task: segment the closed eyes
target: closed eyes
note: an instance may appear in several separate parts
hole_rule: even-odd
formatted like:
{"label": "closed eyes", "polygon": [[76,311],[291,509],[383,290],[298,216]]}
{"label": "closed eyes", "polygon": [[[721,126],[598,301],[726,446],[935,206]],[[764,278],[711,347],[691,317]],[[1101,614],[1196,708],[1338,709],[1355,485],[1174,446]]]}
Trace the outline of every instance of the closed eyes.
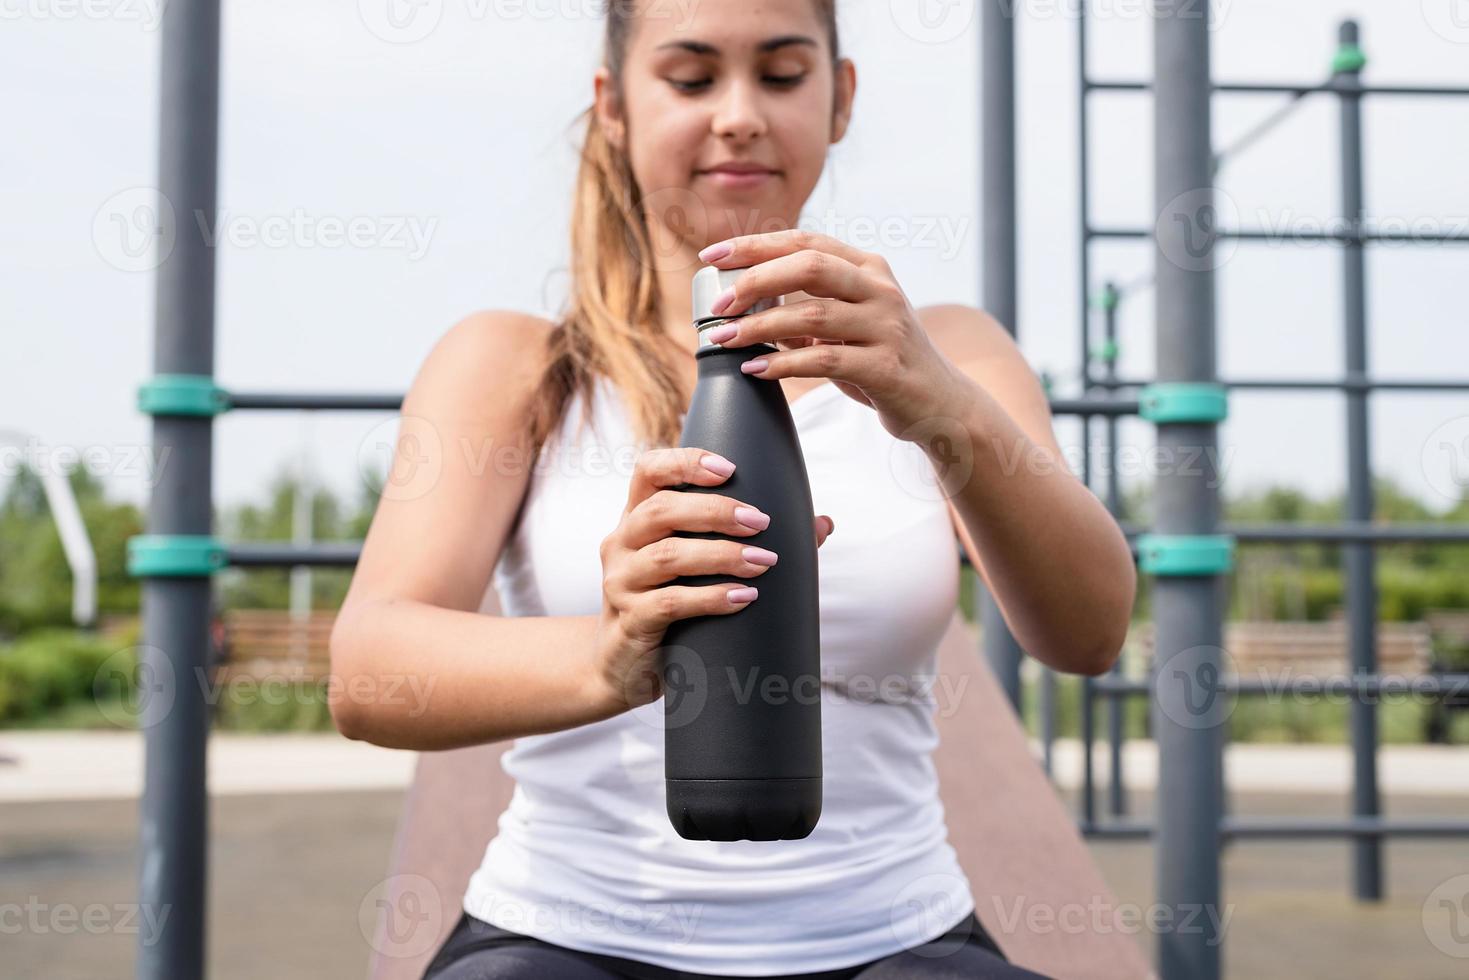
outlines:
{"label": "closed eyes", "polygon": [[[669,83],[678,91],[691,94],[705,89],[713,83],[711,78],[692,80],[668,79]],[[805,79],[807,73],[782,76],[770,75],[762,76],[762,81],[780,88],[792,88]]]}

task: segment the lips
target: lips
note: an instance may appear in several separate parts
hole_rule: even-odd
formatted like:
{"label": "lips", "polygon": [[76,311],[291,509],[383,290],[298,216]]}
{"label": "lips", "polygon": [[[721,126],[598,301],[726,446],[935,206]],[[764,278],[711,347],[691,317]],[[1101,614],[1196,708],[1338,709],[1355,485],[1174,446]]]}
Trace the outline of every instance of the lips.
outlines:
{"label": "lips", "polygon": [[737,163],[731,162],[709,169],[696,171],[696,175],[705,177],[720,187],[742,189],[756,187],[778,175],[779,171],[752,163]]}
{"label": "lips", "polygon": [[744,175],[753,174],[774,174],[775,170],[760,164],[744,162],[729,162],[698,172],[708,174],[719,174],[723,173]]}

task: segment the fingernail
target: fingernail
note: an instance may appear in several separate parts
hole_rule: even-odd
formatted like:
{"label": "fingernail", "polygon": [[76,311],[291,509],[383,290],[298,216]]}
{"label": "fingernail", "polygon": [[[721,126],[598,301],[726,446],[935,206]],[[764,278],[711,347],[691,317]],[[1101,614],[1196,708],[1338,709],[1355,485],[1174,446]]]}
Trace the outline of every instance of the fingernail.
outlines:
{"label": "fingernail", "polygon": [[744,604],[754,600],[758,595],[758,590],[753,587],[744,587],[731,590],[727,593],[729,601],[733,604]]}
{"label": "fingernail", "polygon": [[768,360],[762,357],[749,360],[741,364],[741,369],[743,373],[750,374],[756,374],[762,372],[768,368],[769,364]]}
{"label": "fingernail", "polygon": [[699,252],[699,258],[703,261],[707,263],[713,262],[725,257],[731,253],[733,247],[730,242],[726,241],[711,245]]}
{"label": "fingernail", "polygon": [[764,566],[772,566],[776,564],[779,556],[774,552],[763,548],[752,546],[742,548],[743,559],[747,562]]}
{"label": "fingernail", "polygon": [[710,308],[711,314],[717,315],[723,312],[728,305],[733,301],[735,294],[735,290],[731,287],[719,295],[713,302]]}
{"label": "fingernail", "polygon": [[735,466],[731,461],[719,455],[709,454],[701,457],[700,462],[706,469],[722,477],[727,477],[734,472]]}
{"label": "fingernail", "polygon": [[738,522],[744,525],[761,531],[770,525],[770,517],[753,508],[741,506],[736,508],[735,517]]}
{"label": "fingernail", "polygon": [[725,324],[718,327],[711,329],[706,335],[705,339],[710,343],[721,344],[735,337],[738,332],[737,325],[729,324]]}
{"label": "fingernail", "polygon": [[834,533],[834,522],[829,516],[823,515],[825,520],[828,525],[828,535]]}

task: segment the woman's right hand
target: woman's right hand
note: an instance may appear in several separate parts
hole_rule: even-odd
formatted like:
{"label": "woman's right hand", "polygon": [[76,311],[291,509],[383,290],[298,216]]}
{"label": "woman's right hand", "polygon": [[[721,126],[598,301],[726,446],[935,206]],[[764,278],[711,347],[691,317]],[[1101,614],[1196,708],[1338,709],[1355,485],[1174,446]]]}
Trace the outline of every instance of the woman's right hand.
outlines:
{"label": "woman's right hand", "polygon": [[[739,538],[755,535],[769,525],[769,517],[741,501],[726,495],[675,490],[683,485],[714,486],[724,482],[733,471],[733,464],[716,454],[697,448],[657,448],[640,453],[630,480],[628,502],[617,527],[602,541],[603,605],[597,633],[594,682],[617,707],[634,708],[655,700],[662,694],[658,652],[668,625],[677,619],[737,613],[757,598],[758,590],[737,581],[705,586],[668,585],[679,576],[726,575],[755,579],[778,559],[772,551],[740,543]],[[818,548],[835,527],[830,516],[818,515],[814,527]],[[676,531],[712,532],[731,536],[737,540],[690,538],[677,535]]]}

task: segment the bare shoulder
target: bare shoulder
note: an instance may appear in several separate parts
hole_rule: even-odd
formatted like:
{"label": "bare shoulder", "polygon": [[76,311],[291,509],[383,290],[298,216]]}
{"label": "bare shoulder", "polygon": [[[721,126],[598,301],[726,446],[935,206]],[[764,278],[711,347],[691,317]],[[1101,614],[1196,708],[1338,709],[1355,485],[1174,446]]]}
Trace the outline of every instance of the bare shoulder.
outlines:
{"label": "bare shoulder", "polygon": [[995,357],[1024,359],[1010,333],[989,313],[977,307],[956,303],[925,306],[916,311],[935,346],[957,365],[972,361]]}
{"label": "bare shoulder", "polygon": [[404,404],[405,413],[435,415],[448,414],[464,418],[484,418],[488,415],[504,416],[506,408],[520,405],[532,392],[543,366],[546,341],[554,325],[543,317],[512,310],[494,309],[472,312],[448,328],[434,344],[417,373]]}
{"label": "bare shoulder", "polygon": [[941,304],[922,308],[916,311],[934,345],[957,367],[984,388],[1032,439],[1059,455],[1061,451],[1053,432],[1049,400],[1037,376],[1013,337],[992,315],[978,308],[962,304]]}

